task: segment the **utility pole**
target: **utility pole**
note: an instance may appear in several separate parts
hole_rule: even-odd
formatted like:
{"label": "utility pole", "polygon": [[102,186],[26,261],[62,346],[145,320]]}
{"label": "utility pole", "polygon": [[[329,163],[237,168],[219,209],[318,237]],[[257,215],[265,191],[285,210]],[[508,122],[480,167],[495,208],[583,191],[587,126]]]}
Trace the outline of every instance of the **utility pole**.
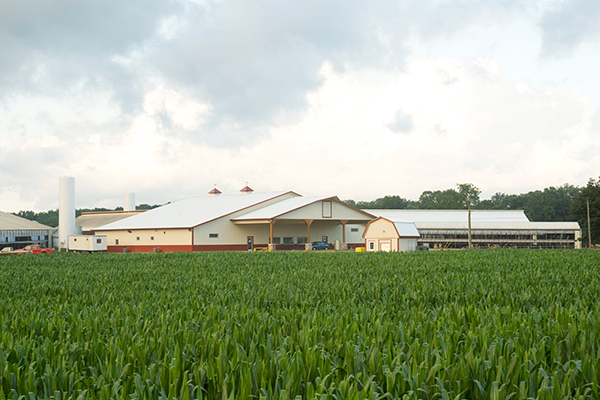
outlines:
{"label": "utility pole", "polygon": [[587,204],[587,216],[588,234],[588,247],[590,248],[592,247],[591,242],[591,236],[590,219],[589,200],[589,196],[586,200]]}
{"label": "utility pole", "polygon": [[469,249],[472,249],[472,242],[471,223],[471,204],[470,195],[469,193],[467,201],[468,209],[468,241]]}

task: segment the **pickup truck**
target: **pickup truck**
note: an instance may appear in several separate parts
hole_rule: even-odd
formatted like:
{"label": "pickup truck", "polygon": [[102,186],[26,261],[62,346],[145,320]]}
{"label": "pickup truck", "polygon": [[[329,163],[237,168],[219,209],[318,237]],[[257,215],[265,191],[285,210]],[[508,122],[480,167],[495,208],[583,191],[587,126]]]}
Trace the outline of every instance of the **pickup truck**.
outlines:
{"label": "pickup truck", "polygon": [[14,251],[15,250],[11,247],[5,247],[0,250],[0,256],[12,254]]}
{"label": "pickup truck", "polygon": [[38,245],[29,245],[25,247],[14,251],[10,254],[47,254],[54,253],[54,249],[52,248],[43,248]]}

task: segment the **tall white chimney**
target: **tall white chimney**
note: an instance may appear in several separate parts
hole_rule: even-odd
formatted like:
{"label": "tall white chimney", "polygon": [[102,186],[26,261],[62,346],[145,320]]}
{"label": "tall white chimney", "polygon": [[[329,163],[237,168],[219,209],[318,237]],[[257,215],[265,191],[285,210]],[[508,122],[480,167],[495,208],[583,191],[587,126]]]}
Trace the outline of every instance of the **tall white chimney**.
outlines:
{"label": "tall white chimney", "polygon": [[135,197],[135,193],[125,193],[124,196],[124,211],[134,211],[136,210]]}
{"label": "tall white chimney", "polygon": [[75,198],[74,177],[59,177],[59,250],[68,250],[68,236],[76,234],[76,225]]}

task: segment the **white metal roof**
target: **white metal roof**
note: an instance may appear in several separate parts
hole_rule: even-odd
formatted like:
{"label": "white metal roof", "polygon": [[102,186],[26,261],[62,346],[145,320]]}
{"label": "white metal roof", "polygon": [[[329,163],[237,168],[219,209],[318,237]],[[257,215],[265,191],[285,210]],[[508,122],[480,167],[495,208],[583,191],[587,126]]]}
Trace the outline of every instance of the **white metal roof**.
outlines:
{"label": "white metal roof", "polygon": [[[473,230],[574,230],[580,230],[580,225],[576,222],[530,222],[522,210],[472,210],[471,218],[472,222],[471,226]],[[375,215],[384,217],[394,222],[413,221],[422,234],[422,230],[468,230],[468,210],[368,210]]]}
{"label": "white metal roof", "polygon": [[[509,231],[515,230],[540,231],[566,231],[580,230],[580,225],[576,222],[506,222],[502,221],[498,222],[493,221],[491,222],[472,222],[471,226],[472,230],[489,230],[498,231],[502,230]],[[422,234],[424,230],[468,230],[468,222],[444,222],[426,221],[424,222],[414,222]]]}
{"label": "white metal roof", "polygon": [[272,199],[288,194],[299,196],[293,192],[279,192],[275,193],[254,193],[246,195],[240,194],[209,196],[200,196],[183,199],[137,215],[99,227],[97,230],[152,229],[191,228],[216,219],[259,204]]}
{"label": "white metal roof", "polygon": [[147,210],[137,210],[135,211],[118,211],[96,212],[83,213],[83,214],[76,218],[76,226],[81,227],[83,232],[88,232],[105,225],[145,212]]}
{"label": "white metal roof", "polygon": [[0,211],[0,230],[54,230],[54,228],[41,224],[36,221],[32,221],[12,214]]}
{"label": "white metal roof", "polygon": [[415,237],[419,238],[420,234],[414,222],[393,222],[400,237],[400,238],[405,237]]}
{"label": "white metal roof", "polygon": [[[393,221],[400,219],[416,222],[468,222],[468,210],[433,210],[379,209],[377,210],[363,210],[378,216],[382,216]],[[471,222],[530,222],[522,210],[471,210]]]}

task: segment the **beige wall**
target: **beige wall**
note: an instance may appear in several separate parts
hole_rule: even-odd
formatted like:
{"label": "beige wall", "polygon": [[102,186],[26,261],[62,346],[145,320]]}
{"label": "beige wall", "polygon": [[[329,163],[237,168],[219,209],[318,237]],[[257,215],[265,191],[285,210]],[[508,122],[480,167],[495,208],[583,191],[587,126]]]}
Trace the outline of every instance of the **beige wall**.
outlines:
{"label": "beige wall", "polygon": [[[363,233],[364,233],[367,224],[346,224],[346,243],[364,243]],[[356,228],[356,232],[351,231]]]}
{"label": "beige wall", "polygon": [[[368,251],[398,251],[398,235],[393,223],[384,219],[378,219],[369,224],[365,233],[366,247]],[[371,243],[373,243],[373,248],[371,248]]]}
{"label": "beige wall", "polygon": [[374,238],[397,238],[399,237],[395,227],[393,223],[387,220],[383,219],[379,219],[372,222],[368,225],[368,229],[365,233],[365,237]]}
{"label": "beige wall", "polygon": [[115,246],[118,238],[118,246],[133,246],[137,245],[152,246],[177,245],[191,245],[192,241],[192,234],[191,230],[185,229],[151,229],[147,230],[131,230],[131,234],[127,230],[113,231],[95,231],[96,235],[107,235],[107,246]]}
{"label": "beige wall", "polygon": [[[235,224],[227,218],[224,218],[199,226],[194,229],[194,245],[203,245],[238,244],[245,244],[248,236],[254,236],[254,244],[265,244],[269,243],[270,237],[270,227],[268,223],[258,223],[246,224],[248,223]],[[315,220],[311,225],[311,242],[320,241],[323,236],[328,236],[328,243],[333,243],[336,239],[342,241],[342,225],[337,220]],[[293,237],[296,244],[299,237],[307,237],[307,226],[305,222],[301,221],[291,221],[279,220],[274,224],[273,233],[274,238],[279,237],[282,244],[284,237]],[[217,238],[209,238],[211,233],[219,234]],[[354,242],[349,242],[347,237],[347,243],[362,243],[362,238]]]}

